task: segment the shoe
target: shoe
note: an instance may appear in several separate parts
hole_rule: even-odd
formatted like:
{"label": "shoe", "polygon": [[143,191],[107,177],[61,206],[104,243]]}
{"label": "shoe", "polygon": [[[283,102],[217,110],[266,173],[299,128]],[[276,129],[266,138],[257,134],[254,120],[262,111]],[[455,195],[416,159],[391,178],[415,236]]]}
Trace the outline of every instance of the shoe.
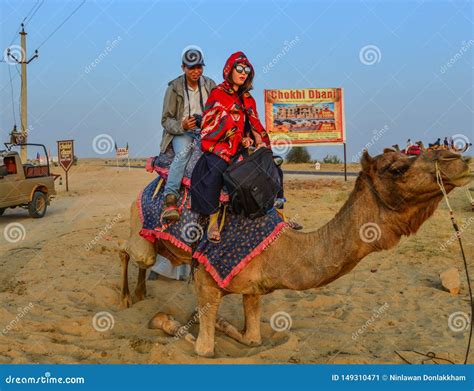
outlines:
{"label": "shoe", "polygon": [[180,218],[180,214],[179,209],[177,205],[177,197],[173,194],[167,194],[165,198],[164,204],[165,208],[161,215],[162,220],[173,221],[178,221]]}

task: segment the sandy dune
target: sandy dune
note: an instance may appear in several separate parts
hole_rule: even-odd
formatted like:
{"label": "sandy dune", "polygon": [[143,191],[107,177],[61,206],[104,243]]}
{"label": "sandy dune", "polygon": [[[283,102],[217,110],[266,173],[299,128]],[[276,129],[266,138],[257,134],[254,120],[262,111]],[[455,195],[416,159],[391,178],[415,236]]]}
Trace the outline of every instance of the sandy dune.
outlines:
{"label": "sandy dune", "polygon": [[[58,186],[58,195],[43,219],[33,221],[24,210],[8,210],[0,221],[0,363],[365,363],[402,363],[394,351],[433,351],[439,356],[458,362],[463,360],[468,331],[455,332],[448,327],[448,316],[459,311],[469,315],[466,284],[458,247],[454,241],[444,251],[439,248],[453,236],[447,208],[442,204],[431,219],[426,222],[415,237],[405,238],[394,250],[369,255],[354,271],[324,288],[302,292],[279,291],[265,297],[263,303],[263,346],[256,348],[244,347],[218,332],[216,340],[216,359],[198,359],[189,343],[169,337],[160,331],[147,329],[147,322],[156,311],[168,312],[185,324],[195,305],[193,286],[184,282],[161,280],[148,282],[148,297],[128,310],[118,308],[120,265],[116,247],[116,239],[128,237],[129,206],[139,192],[155,176],[140,169],[127,170],[82,163],[70,171],[70,192],[66,193],[63,186]],[[352,189],[354,178],[345,183],[342,178],[309,178],[305,180],[286,178],[287,214],[298,217],[308,230],[317,228],[332,218]],[[474,217],[463,189],[456,189],[451,197],[460,224],[465,223],[464,240],[465,250],[472,270]],[[458,267],[462,274],[461,295],[452,296],[442,288],[438,274],[452,266]],[[242,323],[241,297],[229,295],[222,303],[220,314],[239,327]],[[270,318],[280,310],[290,315],[291,329],[277,332],[270,327]],[[13,244],[5,239],[5,229],[9,223],[20,223],[25,229],[25,238]],[[93,317],[104,310],[112,315],[98,325],[108,329],[102,332],[93,327]],[[419,362],[424,358],[408,352],[404,354],[410,361]],[[131,284],[136,280],[136,266],[131,267]],[[196,335],[197,325],[190,329]],[[108,328],[107,319],[114,327]],[[469,361],[474,364],[474,353]]]}

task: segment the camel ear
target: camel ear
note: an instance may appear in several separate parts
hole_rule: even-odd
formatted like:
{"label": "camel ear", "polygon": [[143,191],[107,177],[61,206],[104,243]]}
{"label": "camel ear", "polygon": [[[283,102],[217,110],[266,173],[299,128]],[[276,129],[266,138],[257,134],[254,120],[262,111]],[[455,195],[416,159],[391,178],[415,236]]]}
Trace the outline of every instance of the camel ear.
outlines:
{"label": "camel ear", "polygon": [[361,158],[361,162],[362,170],[364,171],[368,171],[372,164],[373,164],[374,160],[369,154],[367,150],[365,148],[364,150]]}

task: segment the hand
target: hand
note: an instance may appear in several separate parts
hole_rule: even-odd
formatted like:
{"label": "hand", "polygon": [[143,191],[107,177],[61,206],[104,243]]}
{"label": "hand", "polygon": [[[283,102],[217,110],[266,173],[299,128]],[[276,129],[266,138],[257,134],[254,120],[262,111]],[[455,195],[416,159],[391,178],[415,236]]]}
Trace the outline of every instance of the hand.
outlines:
{"label": "hand", "polygon": [[244,137],[242,140],[242,144],[244,148],[247,148],[251,146],[252,144],[253,146],[254,141],[249,137]]}
{"label": "hand", "polygon": [[182,126],[184,130],[188,130],[192,129],[196,127],[196,119],[193,117],[188,117],[182,121]]}
{"label": "hand", "polygon": [[258,133],[254,131],[253,133],[252,131],[254,138],[255,142],[257,146],[263,143],[262,139],[259,133]]}

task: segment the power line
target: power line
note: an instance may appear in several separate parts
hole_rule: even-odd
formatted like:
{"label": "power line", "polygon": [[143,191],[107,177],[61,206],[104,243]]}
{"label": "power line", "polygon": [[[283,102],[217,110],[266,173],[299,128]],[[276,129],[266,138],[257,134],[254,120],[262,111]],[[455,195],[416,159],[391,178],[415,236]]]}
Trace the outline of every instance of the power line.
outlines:
{"label": "power line", "polygon": [[26,20],[33,10],[38,4],[40,0],[37,0],[36,2],[27,14],[23,19],[13,37],[11,40],[10,45],[9,43],[8,47],[12,46],[13,43],[18,36],[18,32],[19,33],[22,26],[22,23]]}
{"label": "power line", "polygon": [[22,22],[22,23],[25,22],[25,21],[31,13],[33,10],[38,4],[40,0],[37,0],[33,7],[32,7],[28,13],[24,18]]}
{"label": "power line", "polygon": [[13,85],[13,84],[10,67],[8,67],[9,75],[11,90],[12,107],[13,119],[14,125],[16,126],[15,106],[14,100]]}
{"label": "power line", "polygon": [[45,0],[41,0],[41,3],[39,5],[33,13],[29,18],[27,21],[25,17],[25,24],[31,22],[31,21],[33,17],[41,7],[43,5],[44,1]]}
{"label": "power line", "polygon": [[86,0],[84,0],[78,5],[64,20],[61,24],[57,26],[55,30],[38,46],[36,50],[40,50],[38,49],[45,44],[64,24],[83,6]]}
{"label": "power line", "polygon": [[18,36],[18,32],[19,34],[21,27],[21,23],[14,35],[9,45],[8,46],[8,47],[12,46],[13,43]]}

